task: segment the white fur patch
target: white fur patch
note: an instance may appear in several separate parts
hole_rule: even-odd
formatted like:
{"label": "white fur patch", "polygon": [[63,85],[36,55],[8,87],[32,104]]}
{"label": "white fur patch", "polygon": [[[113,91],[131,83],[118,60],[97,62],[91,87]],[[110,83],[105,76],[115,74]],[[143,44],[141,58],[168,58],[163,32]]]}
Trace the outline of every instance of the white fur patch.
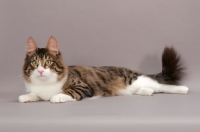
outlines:
{"label": "white fur patch", "polygon": [[30,93],[28,94],[19,96],[19,100],[18,98],[19,102],[25,103],[26,102],[40,101],[39,100],[41,99],[34,93]]}
{"label": "white fur patch", "polygon": [[179,86],[178,90],[177,88],[177,93],[183,94],[187,94],[189,90],[189,88],[185,86]]}
{"label": "white fur patch", "polygon": [[77,101],[70,96],[65,94],[59,93],[61,94],[59,94],[52,96],[50,102],[55,103],[61,103],[69,101]]}
{"label": "white fur patch", "polygon": [[139,88],[135,94],[147,96],[149,96],[153,95],[154,91],[153,89],[146,87],[141,87],[140,90]]}

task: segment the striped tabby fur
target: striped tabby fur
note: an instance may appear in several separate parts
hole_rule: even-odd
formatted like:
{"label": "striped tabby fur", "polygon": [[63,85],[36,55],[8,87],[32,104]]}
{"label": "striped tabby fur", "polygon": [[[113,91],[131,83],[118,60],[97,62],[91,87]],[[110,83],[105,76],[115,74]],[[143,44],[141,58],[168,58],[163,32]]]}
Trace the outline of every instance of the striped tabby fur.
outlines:
{"label": "striped tabby fur", "polygon": [[[110,67],[106,66],[100,67],[76,66],[66,66],[63,61],[61,54],[59,50],[57,41],[54,37],[50,37],[46,48],[38,48],[36,42],[31,38],[28,39],[26,50],[27,52],[23,68],[23,75],[25,82],[26,89],[29,94],[19,96],[19,102],[26,102],[44,100],[49,100],[54,103],[61,102],[80,100],[96,96],[111,96],[131,94],[150,95],[156,92],[181,93],[187,93],[188,89],[184,87],[180,87],[176,86],[181,79],[183,75],[183,71],[184,69],[180,63],[180,58],[177,54],[173,48],[165,48],[163,55],[163,70],[161,73],[153,75],[144,75],[130,69],[117,67]],[[164,88],[169,87],[171,88],[173,85],[179,92],[164,91]],[[141,83],[139,82],[144,81]]]}

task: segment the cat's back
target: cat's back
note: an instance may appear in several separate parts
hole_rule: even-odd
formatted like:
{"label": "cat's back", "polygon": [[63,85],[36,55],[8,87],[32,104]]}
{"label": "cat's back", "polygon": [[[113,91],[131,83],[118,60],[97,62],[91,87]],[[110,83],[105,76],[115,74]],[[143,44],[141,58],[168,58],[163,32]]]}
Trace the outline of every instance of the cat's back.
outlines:
{"label": "cat's back", "polygon": [[111,73],[116,74],[119,72],[122,72],[123,68],[116,67],[110,66],[103,66],[99,67],[89,66],[70,66],[68,67],[69,73],[75,74],[79,76],[83,75],[86,76],[93,76],[93,78],[95,74],[101,74],[102,76],[104,75],[113,74]]}
{"label": "cat's back", "polygon": [[133,70],[121,67],[109,66],[94,67],[92,66],[68,66],[68,68],[69,72],[78,74],[91,75],[92,75],[96,73],[107,74],[105,75],[110,74],[112,74],[118,76],[123,76],[123,75],[135,73],[135,74],[137,73],[133,71]]}
{"label": "cat's back", "polygon": [[114,80],[119,79],[123,79],[132,78],[132,79],[136,78],[139,74],[140,73],[135,72],[132,70],[125,68],[110,66],[93,67],[89,66],[68,66],[69,76],[77,77],[77,78],[85,80],[96,81],[102,82],[106,84],[113,81]]}

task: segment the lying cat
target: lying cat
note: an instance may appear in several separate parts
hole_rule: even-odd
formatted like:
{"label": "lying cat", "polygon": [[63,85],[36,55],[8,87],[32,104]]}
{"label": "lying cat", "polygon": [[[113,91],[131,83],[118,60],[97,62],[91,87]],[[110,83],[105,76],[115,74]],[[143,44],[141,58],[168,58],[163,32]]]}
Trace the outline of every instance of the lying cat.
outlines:
{"label": "lying cat", "polygon": [[105,66],[101,67],[75,66],[66,66],[63,61],[61,54],[58,47],[58,43],[54,37],[50,37],[46,48],[38,48],[33,38],[29,38],[26,47],[26,56],[23,68],[23,77],[25,81],[25,86],[27,90],[28,94],[23,95],[19,96],[19,102],[29,102],[43,100],[49,101],[53,103],[57,103],[71,101],[79,101],[83,99],[98,96],[107,96],[130,95],[134,94],[151,96],[154,93],[168,93],[187,94],[189,89],[185,86],[178,86],[179,83],[184,75],[183,71],[184,69],[180,63],[180,58],[176,52],[173,48],[165,48],[163,53],[162,60],[162,72],[158,74],[152,75],[147,75],[125,68]]}

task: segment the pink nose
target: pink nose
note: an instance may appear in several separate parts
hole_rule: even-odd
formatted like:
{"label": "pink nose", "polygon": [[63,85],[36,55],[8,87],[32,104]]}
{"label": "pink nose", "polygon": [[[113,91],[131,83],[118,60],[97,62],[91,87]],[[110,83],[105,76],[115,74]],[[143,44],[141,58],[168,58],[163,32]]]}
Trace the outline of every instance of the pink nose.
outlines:
{"label": "pink nose", "polygon": [[38,71],[42,76],[42,73],[45,71],[41,70],[38,70]]}

